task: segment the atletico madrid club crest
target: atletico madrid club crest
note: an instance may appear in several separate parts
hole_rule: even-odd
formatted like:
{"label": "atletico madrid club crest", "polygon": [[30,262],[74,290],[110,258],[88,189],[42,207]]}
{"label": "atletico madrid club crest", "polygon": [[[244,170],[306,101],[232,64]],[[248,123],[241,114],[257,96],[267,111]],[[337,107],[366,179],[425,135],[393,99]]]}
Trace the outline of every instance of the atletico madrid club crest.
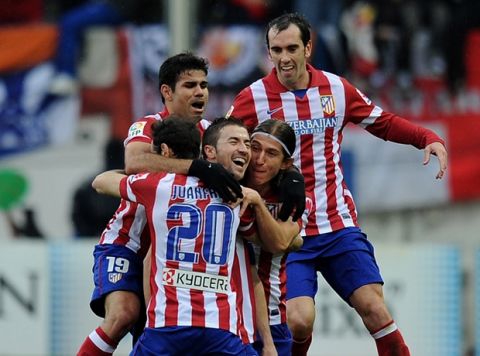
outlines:
{"label": "atletico madrid club crest", "polygon": [[321,96],[321,103],[323,112],[325,116],[328,116],[334,113],[335,111],[335,106],[334,99],[332,95],[327,95],[325,96]]}
{"label": "atletico madrid club crest", "polygon": [[122,279],[123,275],[122,273],[110,273],[109,272],[108,277],[109,282],[114,283],[116,283]]}

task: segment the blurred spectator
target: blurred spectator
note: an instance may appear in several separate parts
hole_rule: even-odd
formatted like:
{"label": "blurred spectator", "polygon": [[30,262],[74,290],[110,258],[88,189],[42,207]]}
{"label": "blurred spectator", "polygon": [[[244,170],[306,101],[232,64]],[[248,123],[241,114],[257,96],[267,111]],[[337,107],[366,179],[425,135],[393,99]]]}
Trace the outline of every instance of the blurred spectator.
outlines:
{"label": "blurred spectator", "polygon": [[[374,37],[375,45],[378,51],[379,73],[381,80],[376,86],[382,85],[400,72],[404,72],[409,71],[410,67],[409,59],[410,55],[410,40],[413,26],[409,26],[408,23],[417,23],[416,17],[416,12],[412,13],[410,3],[404,3],[403,5],[401,0],[380,0],[372,2],[376,12],[375,21],[375,35]],[[408,21],[402,14],[409,13]]]}
{"label": "blurred spectator", "polygon": [[34,22],[38,22],[43,20],[44,10],[44,5],[43,0],[24,0],[20,1],[16,0],[0,0],[0,24],[20,24]]}
{"label": "blurred spectator", "polygon": [[32,208],[26,208],[22,210],[23,217],[17,221],[14,217],[12,211],[5,211],[4,213],[7,221],[12,232],[12,236],[19,238],[44,238],[44,234],[40,230],[37,225],[36,219],[35,212]]}
{"label": "blurred spectator", "polygon": [[[450,90],[455,92],[464,85],[466,77],[465,59],[466,53],[466,40],[470,32],[475,29],[480,29],[480,2],[477,0],[452,0],[449,12],[449,17],[450,21],[445,32],[445,47],[444,47],[447,66],[446,71],[447,82]],[[476,59],[477,64],[480,59]]]}
{"label": "blurred spectator", "polygon": [[313,51],[312,64],[317,67],[330,72],[338,74],[344,73],[346,69],[345,44],[345,40],[339,26],[341,15],[344,9],[345,5],[343,0],[319,0],[315,1],[307,0],[294,0],[293,5],[294,11],[304,15],[312,25],[312,31]]}
{"label": "blurred spectator", "polygon": [[57,0],[55,5],[56,9],[56,13],[60,14],[64,14],[73,9],[83,5],[85,3],[89,1],[90,0]]}
{"label": "blurred spectator", "polygon": [[276,17],[284,12],[289,12],[292,7],[292,0],[276,0],[278,1],[269,0],[204,0],[199,7],[199,15],[198,22],[203,25],[216,25],[221,24],[225,25],[236,24],[249,24],[263,26],[271,19]]}
{"label": "blurred spectator", "polygon": [[[417,38],[426,35],[428,48],[426,57],[424,62],[429,69],[429,74],[435,76],[439,76],[443,77],[445,73],[445,37],[448,32],[448,27],[450,16],[450,8],[449,1],[429,0],[427,1],[416,1],[418,8],[420,20],[420,26],[415,32]],[[414,57],[412,57],[412,70],[415,76],[418,72],[415,64]],[[412,54],[416,52],[415,48],[412,48]],[[427,69],[422,72],[428,72]]]}
{"label": "blurred spectator", "polygon": [[[90,186],[95,176],[95,174],[82,183],[76,190],[73,197],[73,203],[71,216],[74,227],[74,233],[76,237],[97,237],[101,234],[108,222],[112,217],[119,205],[120,199],[110,196],[97,194],[95,190]],[[116,139],[111,139],[107,144],[105,148],[105,167],[101,171],[116,169],[122,169],[124,166],[124,152],[123,141]]]}
{"label": "blurred spectator", "polygon": [[152,0],[91,0],[85,1],[79,5],[62,14],[59,23],[59,43],[55,62],[58,74],[52,83],[51,90],[52,94],[62,95],[75,93],[78,88],[77,79],[77,62],[80,52],[84,32],[91,26],[117,26],[126,22],[132,22],[141,23],[149,21],[161,22],[161,18],[159,2],[155,2]]}
{"label": "blurred spectator", "polygon": [[374,40],[374,23],[376,14],[376,10],[370,2],[362,1],[354,1],[352,5],[345,8],[340,20],[341,28],[347,39],[348,56],[349,56],[351,75],[359,79],[367,78],[377,70],[378,64],[378,52]]}
{"label": "blurred spectator", "polygon": [[379,52],[380,68],[387,79],[399,73],[414,78],[440,78],[445,70],[445,62],[443,54],[444,38],[446,29],[448,8],[445,1],[411,1],[390,0],[373,2],[377,12],[376,25],[376,42]]}

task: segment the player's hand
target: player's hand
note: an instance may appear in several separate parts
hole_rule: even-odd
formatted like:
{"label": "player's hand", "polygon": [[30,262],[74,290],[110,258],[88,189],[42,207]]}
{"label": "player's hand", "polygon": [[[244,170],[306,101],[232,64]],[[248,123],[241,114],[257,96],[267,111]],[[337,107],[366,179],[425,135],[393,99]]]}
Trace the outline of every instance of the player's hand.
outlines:
{"label": "player's hand", "polygon": [[288,169],[283,175],[279,184],[280,199],[282,203],[282,206],[278,214],[278,218],[285,222],[294,212],[293,221],[297,221],[302,215],[305,209],[305,201],[306,197],[305,192],[305,184],[303,175],[295,169]]}
{"label": "player's hand", "polygon": [[246,187],[242,187],[242,191],[243,197],[241,204],[241,207],[239,213],[240,218],[249,206],[263,203],[262,199],[257,191],[253,189]]}
{"label": "player's hand", "polygon": [[271,344],[273,345],[264,345],[262,349],[262,356],[278,356],[277,350],[276,349],[273,343]]}
{"label": "player's hand", "polygon": [[194,159],[188,171],[188,175],[198,177],[207,187],[216,190],[225,202],[233,202],[243,197],[241,187],[238,181],[220,164],[201,159]]}
{"label": "player's hand", "polygon": [[434,142],[426,146],[424,150],[424,159],[423,164],[425,165],[429,163],[432,154],[436,156],[439,162],[439,171],[436,176],[436,179],[442,179],[447,169],[447,152],[445,147],[442,143],[438,142]]}

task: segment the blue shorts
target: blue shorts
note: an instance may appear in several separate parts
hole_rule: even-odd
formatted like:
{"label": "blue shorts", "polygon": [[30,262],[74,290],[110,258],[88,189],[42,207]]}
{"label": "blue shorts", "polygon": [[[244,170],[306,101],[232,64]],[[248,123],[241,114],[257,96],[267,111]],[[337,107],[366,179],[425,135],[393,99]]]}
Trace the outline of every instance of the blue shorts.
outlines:
{"label": "blue shorts", "polygon": [[355,290],[364,285],[377,283],[384,284],[374,254],[374,249],[364,233],[358,228],[354,227],[333,232],[304,238],[304,244],[300,250],[289,254],[287,258],[287,299],[303,296],[310,296],[313,300],[318,290],[317,277],[317,271],[321,273],[327,282],[343,300],[349,304],[349,298]]}
{"label": "blue shorts", "polygon": [[238,355],[247,356],[247,345],[243,344],[240,338],[236,335],[226,330],[211,328],[187,327],[164,327],[160,328],[146,328],[135,345],[130,355],[133,356],[171,356],[175,355],[182,356],[215,355],[221,356],[224,355]]}
{"label": "blue shorts", "polygon": [[93,293],[90,304],[92,311],[97,315],[101,317],[105,317],[105,312],[104,303],[106,295],[115,291],[130,291],[136,293],[139,297],[141,302],[143,302],[143,260],[134,252],[127,247],[122,245],[108,244],[96,245],[94,251],[94,265],[93,270],[95,287]]}
{"label": "blue shorts", "polygon": [[256,347],[255,349],[254,344],[250,344],[249,342],[249,344],[245,344],[246,348],[246,355],[249,356],[257,356],[262,355],[261,353],[257,352]]}
{"label": "blue shorts", "polygon": [[[275,346],[276,350],[277,350],[278,356],[291,356],[292,340],[292,336],[290,331],[286,323],[276,325],[271,325],[270,329]],[[253,346],[260,356],[262,355],[263,343],[259,337],[257,337],[257,341],[253,342]]]}

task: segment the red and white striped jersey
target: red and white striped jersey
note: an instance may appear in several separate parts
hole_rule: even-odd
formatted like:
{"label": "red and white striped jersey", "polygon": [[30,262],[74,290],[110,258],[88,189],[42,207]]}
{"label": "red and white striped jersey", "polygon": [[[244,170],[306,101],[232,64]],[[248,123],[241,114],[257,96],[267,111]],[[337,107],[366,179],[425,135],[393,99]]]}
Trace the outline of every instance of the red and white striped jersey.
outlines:
{"label": "red and white striped jersey", "polygon": [[[148,233],[148,229],[144,229],[146,222],[145,214],[143,206],[122,199],[118,208],[112,218],[107,225],[101,236],[99,244],[117,244],[124,245],[143,257],[148,250],[150,243],[150,238]],[[130,126],[128,136],[124,142],[125,146],[132,142],[142,142],[150,144],[152,141],[152,131],[151,127],[154,122],[166,118],[169,114],[166,110],[153,115],[148,115],[138,120]],[[198,124],[198,128],[202,134],[210,124],[209,120],[202,119]]]}
{"label": "red and white striped jersey", "polygon": [[341,146],[343,135],[343,128],[349,123],[356,124],[378,137],[390,141],[412,145],[420,149],[433,142],[443,142],[436,134],[429,130],[413,124],[398,116],[384,111],[342,77],[316,69],[308,64],[307,69],[310,74],[310,86],[304,91],[289,91],[278,81],[275,68],[270,74],[247,87],[238,94],[227,115],[241,119],[251,131],[257,124],[271,118],[285,121],[294,129],[297,137],[297,145],[294,157],[295,163],[301,170],[305,178],[306,189],[313,194],[316,210],[306,228],[306,236],[334,231],[347,227],[358,226],[356,209],[351,192],[347,188],[341,166]]}
{"label": "red and white striped jersey", "polygon": [[235,258],[232,275],[234,283],[235,291],[237,294],[238,332],[238,334],[244,344],[253,343],[256,339],[255,333],[256,329],[256,322],[255,299],[253,282],[251,270],[253,266],[248,249],[248,242],[239,236],[237,236],[236,243]]}
{"label": "red and white striped jersey", "polygon": [[258,275],[263,285],[267,304],[270,325],[277,325],[286,322],[286,259],[288,254],[285,253],[273,254],[264,250],[258,245],[252,244],[255,252],[255,260],[257,265]]}
{"label": "red and white striped jersey", "polygon": [[[152,142],[152,124],[155,122],[166,118],[169,114],[167,110],[165,110],[156,114],[148,115],[138,120],[130,126],[127,138],[125,139],[124,143],[125,147],[131,141],[150,143]],[[202,119],[196,124],[202,136],[204,132],[208,127],[212,123],[206,119]]]}
{"label": "red and white striped jersey", "polygon": [[204,187],[198,178],[168,173],[146,173],[125,177],[120,184],[121,197],[144,206],[152,242],[152,258],[150,280],[151,298],[147,307],[147,327],[182,326],[209,327],[223,329],[237,334],[237,316],[236,295],[231,277],[234,262],[236,234],[240,220],[238,215],[240,207],[233,209],[223,202],[221,198],[215,191]]}
{"label": "red and white striped jersey", "polygon": [[[263,285],[267,304],[270,325],[276,325],[287,322],[286,313],[286,265],[287,253],[283,253],[273,254],[264,250],[258,245],[252,244],[254,250],[255,260],[259,278]],[[268,209],[274,218],[277,218],[277,215],[282,205],[274,195],[270,195],[263,198]],[[307,224],[309,216],[313,211],[312,201],[311,197],[307,194],[306,201],[306,207],[301,219],[297,220],[299,227],[299,232]]]}

